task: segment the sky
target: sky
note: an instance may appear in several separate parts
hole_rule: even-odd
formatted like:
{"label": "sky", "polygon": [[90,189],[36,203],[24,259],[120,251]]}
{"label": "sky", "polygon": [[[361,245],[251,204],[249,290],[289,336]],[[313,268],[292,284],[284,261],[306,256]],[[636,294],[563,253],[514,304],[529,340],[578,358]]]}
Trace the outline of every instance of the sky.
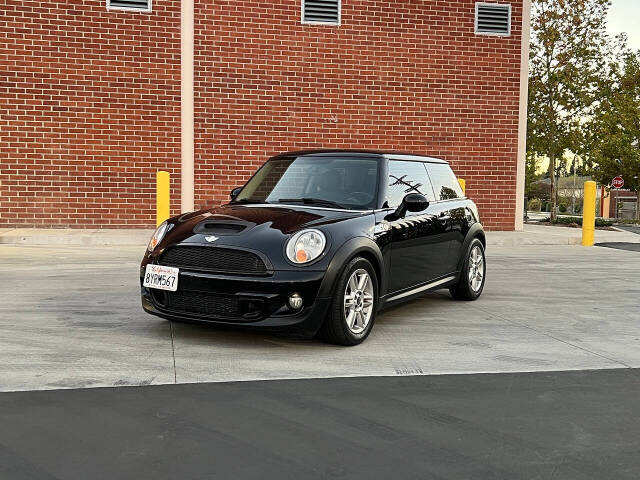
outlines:
{"label": "sky", "polygon": [[612,0],[612,5],[609,14],[609,29],[611,34],[615,34],[623,32],[627,34],[629,46],[634,49],[640,49],[640,0]]}

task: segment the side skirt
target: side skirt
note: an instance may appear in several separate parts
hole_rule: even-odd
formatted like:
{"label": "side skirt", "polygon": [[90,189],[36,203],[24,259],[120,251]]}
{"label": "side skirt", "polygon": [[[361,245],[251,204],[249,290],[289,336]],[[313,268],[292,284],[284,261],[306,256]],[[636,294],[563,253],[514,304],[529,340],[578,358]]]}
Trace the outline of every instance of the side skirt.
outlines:
{"label": "side skirt", "polygon": [[430,291],[444,288],[456,284],[460,275],[458,273],[448,275],[442,278],[408,290],[403,292],[391,294],[381,298],[381,310],[390,303],[405,299],[409,297]]}

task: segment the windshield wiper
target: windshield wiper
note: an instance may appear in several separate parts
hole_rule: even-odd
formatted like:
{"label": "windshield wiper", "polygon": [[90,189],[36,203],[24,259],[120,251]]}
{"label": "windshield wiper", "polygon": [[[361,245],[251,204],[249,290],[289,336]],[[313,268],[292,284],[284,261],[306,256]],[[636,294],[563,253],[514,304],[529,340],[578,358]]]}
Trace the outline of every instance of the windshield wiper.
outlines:
{"label": "windshield wiper", "polygon": [[278,200],[279,203],[294,203],[294,202],[298,203],[311,204],[322,205],[335,208],[345,209],[346,207],[338,203],[333,201],[315,198],[306,197],[304,198],[288,198]]}

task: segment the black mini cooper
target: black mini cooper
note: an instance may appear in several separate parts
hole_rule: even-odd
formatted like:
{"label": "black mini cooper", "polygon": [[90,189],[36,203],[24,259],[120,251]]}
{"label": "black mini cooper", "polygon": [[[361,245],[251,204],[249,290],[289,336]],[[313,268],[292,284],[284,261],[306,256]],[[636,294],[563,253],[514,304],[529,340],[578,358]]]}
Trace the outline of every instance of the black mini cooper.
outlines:
{"label": "black mini cooper", "polygon": [[232,190],[229,204],[171,218],[155,231],[141,265],[142,305],[147,312],[171,320],[249,327],[308,336],[318,335],[329,342],[345,345],[356,345],[368,337],[379,309],[422,292],[448,287],[455,299],[474,300],[481,295],[485,280],[485,237],[474,202],[466,198],[448,163],[431,157],[369,151],[308,151],[282,154],[268,160],[243,187]]}

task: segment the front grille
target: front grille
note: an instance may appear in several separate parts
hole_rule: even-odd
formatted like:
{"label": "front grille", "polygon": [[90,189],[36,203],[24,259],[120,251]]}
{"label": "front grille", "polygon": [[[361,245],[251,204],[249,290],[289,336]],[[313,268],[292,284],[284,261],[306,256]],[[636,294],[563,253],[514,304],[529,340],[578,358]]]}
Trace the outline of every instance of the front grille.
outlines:
{"label": "front grille", "polygon": [[175,292],[155,290],[151,289],[151,293],[155,306],[161,309],[188,316],[202,316],[224,320],[231,320],[241,322],[248,322],[257,320],[263,316],[265,305],[264,300],[257,298],[243,297],[217,292],[183,291],[179,290]]}
{"label": "front grille", "polygon": [[182,313],[213,316],[218,317],[236,317],[240,316],[238,305],[238,299],[236,296],[217,293],[211,293],[191,291],[163,292],[153,290],[154,300],[158,303],[160,307],[173,311]]}
{"label": "front grille", "polygon": [[267,267],[262,259],[254,253],[246,251],[226,248],[191,246],[179,246],[170,248],[164,253],[160,259],[160,264],[174,267],[205,271],[225,273],[232,273],[254,275],[264,275],[268,273]]}

